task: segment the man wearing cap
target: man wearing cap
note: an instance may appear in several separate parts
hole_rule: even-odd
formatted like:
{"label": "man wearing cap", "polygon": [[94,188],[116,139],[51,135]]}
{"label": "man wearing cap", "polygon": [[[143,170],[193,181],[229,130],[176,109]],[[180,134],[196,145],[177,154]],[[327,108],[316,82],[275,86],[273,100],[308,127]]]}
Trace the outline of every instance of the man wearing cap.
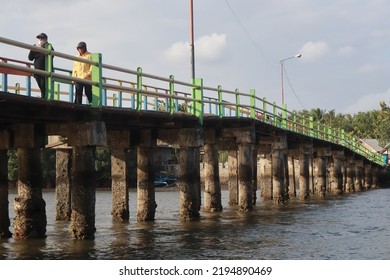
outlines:
{"label": "man wearing cap", "polygon": [[[41,70],[45,70],[46,64],[46,56],[44,53],[36,51],[30,50],[28,57],[29,61],[34,61],[34,68],[37,69]],[[48,43],[48,38],[46,34],[45,33],[41,33],[36,36],[38,40],[37,44],[33,45],[38,46],[44,48],[53,50],[53,49],[50,43]],[[45,76],[37,75],[39,74],[34,74],[34,76],[39,87],[41,92],[41,97],[45,99],[46,91],[46,80]]]}
{"label": "man wearing cap", "polygon": [[[77,61],[74,61],[72,76],[78,78],[88,80],[92,79],[91,75],[92,65],[90,64]],[[75,98],[74,103],[78,104],[82,104],[82,95],[84,90],[90,105],[92,102],[92,85],[86,83],[78,82],[78,81],[73,84],[75,84]],[[77,57],[85,59],[92,60],[92,54],[87,51],[87,46],[85,42],[79,42],[77,46],[78,53]]]}

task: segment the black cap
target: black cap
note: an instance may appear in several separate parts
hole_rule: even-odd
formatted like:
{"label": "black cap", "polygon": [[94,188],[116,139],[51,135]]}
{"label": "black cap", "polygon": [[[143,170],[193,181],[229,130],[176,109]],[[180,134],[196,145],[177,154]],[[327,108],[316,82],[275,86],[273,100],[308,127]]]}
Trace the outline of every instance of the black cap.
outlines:
{"label": "black cap", "polygon": [[86,49],[87,47],[85,42],[79,42],[76,48],[79,49]]}
{"label": "black cap", "polygon": [[37,35],[36,38],[41,39],[46,39],[46,41],[48,37],[47,36],[45,33],[41,33]]}

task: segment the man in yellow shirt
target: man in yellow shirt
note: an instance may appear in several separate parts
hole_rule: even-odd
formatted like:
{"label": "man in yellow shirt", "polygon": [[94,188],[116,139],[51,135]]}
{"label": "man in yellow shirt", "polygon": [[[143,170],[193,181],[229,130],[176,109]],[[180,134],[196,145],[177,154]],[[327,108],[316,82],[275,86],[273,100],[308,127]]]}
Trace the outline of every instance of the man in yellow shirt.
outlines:
{"label": "man in yellow shirt", "polygon": [[[87,80],[91,80],[91,71],[93,65],[77,61],[74,61],[72,76],[78,78]],[[92,85],[84,83],[79,82],[75,82],[75,98],[74,103],[78,104],[82,104],[82,95],[84,90],[90,105],[92,102]],[[77,49],[79,53],[77,56],[84,59],[92,60],[92,54],[87,51],[87,46],[85,42],[78,42]]]}

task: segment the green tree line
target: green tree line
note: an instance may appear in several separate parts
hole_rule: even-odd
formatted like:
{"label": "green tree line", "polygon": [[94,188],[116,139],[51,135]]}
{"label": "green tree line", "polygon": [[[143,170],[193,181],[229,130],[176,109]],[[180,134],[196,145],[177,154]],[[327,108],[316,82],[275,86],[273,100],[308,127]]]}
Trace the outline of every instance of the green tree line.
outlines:
{"label": "green tree line", "polygon": [[318,108],[309,110],[304,110],[297,112],[297,116],[313,116],[313,121],[335,128],[342,129],[348,134],[360,139],[364,138],[377,139],[382,147],[383,147],[390,142],[390,107],[383,101],[379,103],[380,109],[363,112],[359,112],[355,115],[336,113],[335,110],[326,111]]}

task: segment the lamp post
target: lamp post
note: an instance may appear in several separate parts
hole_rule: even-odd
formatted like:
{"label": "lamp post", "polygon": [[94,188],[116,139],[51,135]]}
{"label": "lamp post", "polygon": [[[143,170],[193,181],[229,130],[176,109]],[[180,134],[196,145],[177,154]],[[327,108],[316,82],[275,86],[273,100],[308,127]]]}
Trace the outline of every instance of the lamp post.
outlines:
{"label": "lamp post", "polygon": [[190,53],[191,59],[191,77],[194,82],[195,76],[195,56],[194,37],[194,32],[193,13],[193,0],[190,0],[190,41],[191,55]]}
{"label": "lamp post", "polygon": [[301,54],[296,54],[296,55],[283,59],[280,61],[281,69],[281,91],[282,105],[284,105],[285,104],[284,99],[284,67],[284,62],[287,60],[295,58],[299,58],[303,55]]}

